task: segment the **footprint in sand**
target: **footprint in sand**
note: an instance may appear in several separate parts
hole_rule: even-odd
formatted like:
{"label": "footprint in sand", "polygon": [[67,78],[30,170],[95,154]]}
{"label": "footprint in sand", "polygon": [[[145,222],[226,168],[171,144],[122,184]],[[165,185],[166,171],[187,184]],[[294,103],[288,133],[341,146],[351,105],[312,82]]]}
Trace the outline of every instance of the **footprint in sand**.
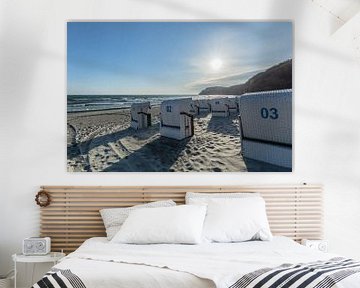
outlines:
{"label": "footprint in sand", "polygon": [[215,166],[222,166],[225,164],[221,161],[219,160],[216,160],[212,161],[212,164]]}

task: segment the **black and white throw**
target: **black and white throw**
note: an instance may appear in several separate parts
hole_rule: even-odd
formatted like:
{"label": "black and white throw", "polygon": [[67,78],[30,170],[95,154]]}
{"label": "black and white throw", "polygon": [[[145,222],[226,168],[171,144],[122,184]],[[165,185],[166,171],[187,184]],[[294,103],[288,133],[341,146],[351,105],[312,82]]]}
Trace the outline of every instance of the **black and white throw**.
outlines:
{"label": "black and white throw", "polygon": [[275,268],[268,268],[260,269],[242,276],[241,278],[228,288],[328,288],[335,287],[338,282],[356,273],[360,273],[360,262],[351,259],[339,258],[333,258],[327,261],[318,261],[310,263],[298,264],[284,264]]}
{"label": "black and white throw", "polygon": [[86,287],[82,281],[78,276],[74,274],[68,269],[62,270],[53,268],[52,270],[47,273],[44,277],[31,287],[34,288],[86,288]]}

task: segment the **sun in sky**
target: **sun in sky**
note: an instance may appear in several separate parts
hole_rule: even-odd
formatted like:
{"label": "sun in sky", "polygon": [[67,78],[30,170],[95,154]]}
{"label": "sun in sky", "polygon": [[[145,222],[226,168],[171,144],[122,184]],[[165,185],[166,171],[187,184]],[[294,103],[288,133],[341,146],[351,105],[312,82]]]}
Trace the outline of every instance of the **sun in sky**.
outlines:
{"label": "sun in sky", "polygon": [[229,86],[243,83],[256,72],[292,57],[292,22],[200,22],[71,22],[67,22],[67,88],[69,95],[93,95],[184,94],[197,94],[206,87],[217,86]]}
{"label": "sun in sky", "polygon": [[221,69],[223,65],[223,61],[219,58],[215,58],[210,61],[210,66],[212,70],[212,71],[217,72]]}

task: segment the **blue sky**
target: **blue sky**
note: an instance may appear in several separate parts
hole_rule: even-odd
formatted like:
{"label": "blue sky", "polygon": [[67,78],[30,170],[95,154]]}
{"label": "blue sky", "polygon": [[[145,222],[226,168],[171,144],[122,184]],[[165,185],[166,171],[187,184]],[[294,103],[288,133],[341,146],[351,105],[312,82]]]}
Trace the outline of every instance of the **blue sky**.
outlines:
{"label": "blue sky", "polygon": [[197,94],[204,88],[211,86],[228,86],[243,83],[254,74],[282,61],[292,58],[292,24],[288,22],[68,22],[67,27],[67,88],[68,94],[90,95],[113,94]]}

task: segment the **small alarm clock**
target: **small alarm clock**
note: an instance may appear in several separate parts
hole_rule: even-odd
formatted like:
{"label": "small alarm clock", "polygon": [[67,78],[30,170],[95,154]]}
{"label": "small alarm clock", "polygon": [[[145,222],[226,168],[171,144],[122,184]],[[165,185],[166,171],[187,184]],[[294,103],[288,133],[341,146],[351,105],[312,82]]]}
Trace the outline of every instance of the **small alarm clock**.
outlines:
{"label": "small alarm clock", "polygon": [[303,239],[301,244],[312,249],[317,250],[323,252],[327,252],[328,248],[328,244],[327,241],[323,240],[313,240]]}
{"label": "small alarm clock", "polygon": [[49,253],[51,248],[51,238],[49,237],[39,238],[41,237],[31,237],[23,240],[23,247],[22,251],[24,255],[45,255]]}

